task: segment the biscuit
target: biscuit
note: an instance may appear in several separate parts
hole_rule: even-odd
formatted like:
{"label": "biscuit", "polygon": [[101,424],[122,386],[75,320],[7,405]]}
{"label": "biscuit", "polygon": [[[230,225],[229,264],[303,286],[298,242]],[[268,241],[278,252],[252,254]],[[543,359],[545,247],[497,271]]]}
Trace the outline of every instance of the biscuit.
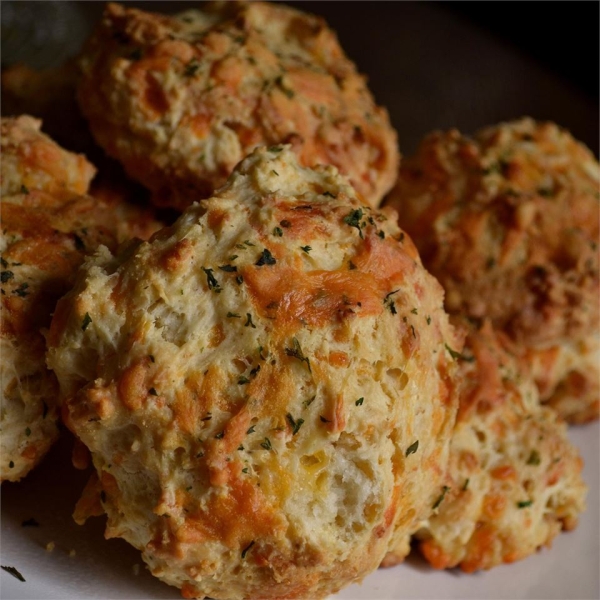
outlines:
{"label": "biscuit", "polygon": [[599,310],[598,244],[600,167],[591,152],[556,125],[524,119],[487,128],[470,140],[455,130],[426,137],[415,156],[404,162],[397,185],[388,202],[400,215],[400,223],[414,239],[426,268],[439,279],[446,292],[447,311],[477,319],[490,318],[494,327],[507,333],[520,346],[527,369],[534,368],[543,401],[549,402],[570,422],[581,422],[599,417],[598,389],[599,363],[597,359]]}
{"label": "biscuit", "polygon": [[462,346],[442,307],[442,289],[422,267],[413,243],[396,225],[396,214],[368,209],[334,167],[303,168],[289,147],[259,148],[238,166],[226,186],[209,199],[188,208],[173,226],[119,256],[101,248],[85,265],[72,292],[60,301],[50,329],[48,363],[58,376],[66,424],[90,450],[97,473],[76,511],[79,522],[102,507],[108,516],[106,537],[121,537],[137,547],[154,575],[182,589],[184,597],[271,598],[319,598],[361,579],[380,564],[387,552],[400,553],[406,537],[431,510],[425,499],[435,498],[441,488],[456,411],[456,363],[448,349]]}
{"label": "biscuit", "polygon": [[581,477],[582,459],[567,437],[565,424],[552,409],[541,405],[534,381],[520,366],[505,336],[495,333],[487,321],[480,331],[471,331],[460,359],[462,377],[459,414],[452,438],[448,478],[442,495],[436,500],[434,513],[417,535],[421,539],[420,548],[427,560],[436,568],[458,567],[467,572],[488,568],[522,559],[544,546],[549,546],[560,530],[571,530],[576,526],[579,514],[585,509],[586,487]]}
{"label": "biscuit", "polygon": [[1,300],[2,304],[0,345],[1,351],[0,371],[2,391],[2,405],[0,417],[0,480],[16,481],[24,476],[40,461],[58,435],[56,402],[58,387],[55,377],[45,366],[46,346],[42,331],[48,327],[57,299],[67,291],[75,273],[86,253],[102,244],[115,248],[118,242],[135,234],[148,236],[158,225],[143,211],[96,200],[83,195],[95,170],[83,157],[66,152],[38,130],[42,123],[28,116],[14,119],[2,119],[0,141],[2,149],[1,176],[2,201],[1,206],[2,231],[0,235],[1,267]]}
{"label": "biscuit", "polygon": [[363,78],[342,51],[335,35],[322,19],[282,5],[257,2],[222,2],[209,4],[204,10],[192,10],[170,17],[109,3],[98,27],[84,49],[80,61],[82,76],[79,88],[80,106],[99,145],[122,163],[130,176],[151,189],[156,203],[182,210],[193,201],[207,196],[224,183],[236,164],[259,145],[292,143],[303,165],[332,164],[344,172],[369,205],[376,206],[395,181],[399,159],[396,136],[385,110],[375,104]]}

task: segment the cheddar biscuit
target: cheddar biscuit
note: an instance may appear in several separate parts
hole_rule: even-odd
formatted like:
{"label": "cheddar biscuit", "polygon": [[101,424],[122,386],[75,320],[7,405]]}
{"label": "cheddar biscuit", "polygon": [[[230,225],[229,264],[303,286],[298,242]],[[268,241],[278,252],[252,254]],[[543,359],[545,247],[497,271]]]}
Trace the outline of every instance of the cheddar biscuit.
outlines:
{"label": "cheddar biscuit", "polygon": [[97,474],[76,511],[79,522],[102,507],[108,516],[107,537],[122,537],[139,549],[154,575],[181,589],[186,597],[275,598],[321,598],[363,577],[378,566],[388,551],[399,555],[406,538],[429,513],[446,468],[448,447],[456,411],[455,383],[456,362],[447,348],[460,349],[461,341],[443,313],[441,287],[422,267],[414,245],[397,227],[395,214],[368,209],[334,167],[302,168],[290,148],[258,149],[238,166],[226,186],[209,199],[189,207],[172,227],[116,257],[103,248],[83,266],[74,289],[59,304],[50,330],[48,362],[59,378],[67,424],[90,450]]}
{"label": "cheddar biscuit", "polygon": [[80,105],[100,146],[124,165],[129,175],[152,190],[155,202],[182,210],[194,200],[208,196],[225,181],[235,165],[260,144],[291,143],[303,165],[332,164],[346,174],[367,203],[375,207],[395,182],[399,157],[396,136],[385,110],[377,106],[354,64],[344,54],[335,36],[322,19],[282,5],[257,2],[218,2],[171,17],[109,3],[102,20],[80,58],[82,77],[79,89]]}
{"label": "cheddar biscuit", "polygon": [[157,226],[151,218],[137,209],[113,206],[84,195],[95,170],[83,157],[65,151],[40,132],[40,122],[30,117],[20,117],[15,119],[2,119],[0,140],[2,149],[0,185],[2,190],[0,249],[1,255],[1,301],[0,370],[2,393],[0,420],[0,480],[16,481],[28,473],[42,458],[58,435],[56,402],[58,387],[55,377],[46,367],[44,329],[48,327],[57,299],[68,290],[74,274],[87,252],[102,244],[115,248],[118,242],[132,234],[149,235]]}
{"label": "cheddar biscuit", "polygon": [[573,529],[585,505],[586,487],[581,477],[582,459],[567,438],[565,424],[552,409],[541,405],[535,383],[520,367],[505,336],[495,333],[487,322],[480,331],[472,330],[459,360],[461,367],[460,407],[456,427],[452,437],[448,477],[435,504],[434,513],[418,533],[421,551],[435,568],[459,567],[469,572],[519,560],[548,545],[560,531]]}
{"label": "cheddar biscuit", "polygon": [[489,317],[495,327],[507,333],[519,345],[528,368],[533,368],[543,401],[555,407],[568,421],[581,422],[599,417],[599,375],[598,344],[599,302],[598,251],[600,168],[592,153],[553,123],[537,123],[527,118],[485,129],[470,139],[455,131],[431,134],[423,141],[416,155],[403,164],[398,183],[388,203],[400,213],[400,224],[413,237],[426,267],[439,279],[446,292],[446,307],[450,312],[478,319]]}

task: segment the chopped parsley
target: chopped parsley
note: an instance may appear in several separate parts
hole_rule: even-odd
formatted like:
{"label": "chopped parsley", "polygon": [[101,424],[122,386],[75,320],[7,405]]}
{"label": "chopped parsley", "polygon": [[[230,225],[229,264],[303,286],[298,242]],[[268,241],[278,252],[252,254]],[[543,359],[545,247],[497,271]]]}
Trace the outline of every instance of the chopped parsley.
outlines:
{"label": "chopped parsley", "polygon": [[261,254],[261,255],[255,264],[256,266],[271,265],[276,264],[276,259],[274,258],[269,250],[265,248]]}
{"label": "chopped parsley", "polygon": [[222,439],[224,437],[225,433],[226,432],[222,431],[218,433],[214,436],[215,438],[216,439]]}
{"label": "chopped parsley", "polygon": [[209,290],[213,290],[217,293],[221,292],[221,288],[217,280],[213,274],[213,270],[209,268],[209,269],[202,267],[202,269],[205,273],[207,278],[207,282]]}
{"label": "chopped parsley", "polygon": [[250,313],[246,313],[247,315],[247,319],[244,326],[246,327],[250,326],[252,328],[256,328],[256,326],[252,321],[252,317]]}
{"label": "chopped parsley", "polygon": [[276,226],[273,230],[273,235],[277,237],[282,237],[283,235],[283,230],[279,227]]}
{"label": "chopped parsley", "polygon": [[192,58],[188,63],[185,68],[184,72],[184,76],[189,77],[193,77],[197,72],[200,67],[200,65],[196,58]]}
{"label": "chopped parsley", "polygon": [[284,147],[275,145],[276,146],[272,146],[268,147],[268,151],[274,153],[278,153],[282,151]]}
{"label": "chopped parsley", "polygon": [[445,347],[450,354],[453,359],[456,360],[463,360],[467,362],[474,362],[476,357],[472,356],[468,357],[463,354],[452,349],[446,344],[445,343]]}
{"label": "chopped parsley", "polygon": [[433,510],[437,509],[440,505],[444,499],[446,494],[449,490],[450,489],[448,486],[444,485],[442,489],[442,492],[432,507]]}
{"label": "chopped parsley", "polygon": [[331,423],[331,420],[328,419],[321,415],[319,417],[321,421],[321,422],[326,423]]}
{"label": "chopped parsley", "polygon": [[311,246],[307,245],[305,246],[301,246],[300,248],[307,254],[309,254],[312,249]]}
{"label": "chopped parsley", "polygon": [[417,450],[419,445],[419,441],[417,440],[407,448],[405,452],[405,456],[407,457],[411,454],[415,454]]}
{"label": "chopped parsley", "polygon": [[11,460],[9,463],[9,468],[11,469],[15,468],[13,467],[15,466],[13,461]]}
{"label": "chopped parsley", "polygon": [[237,272],[237,267],[232,265],[223,265],[218,267],[219,269],[220,270],[226,272]]}
{"label": "chopped parsley", "polygon": [[360,222],[363,216],[363,212],[361,208],[353,210],[343,218],[344,222],[352,227],[357,228],[359,232],[360,238],[363,238],[363,235]]}
{"label": "chopped parsley", "polygon": [[326,191],[321,195],[335,199],[338,197],[332,193],[328,191]]}
{"label": "chopped parsley", "polygon": [[467,478],[464,483],[462,489],[464,491],[466,491],[468,489],[469,481],[470,483],[470,478]]}
{"label": "chopped parsley", "polygon": [[270,441],[268,437],[265,437],[263,442],[260,443],[261,447],[269,451],[272,449],[272,446]]}
{"label": "chopped parsley", "polygon": [[243,277],[240,275],[238,275],[235,280],[238,285],[241,285],[243,282]]}
{"label": "chopped parsley", "polygon": [[430,325],[431,323],[431,317],[428,315],[426,318],[427,325]]}
{"label": "chopped parsley", "polygon": [[21,189],[20,190],[22,194],[26,194],[27,195],[29,194],[29,190],[25,185],[21,185]]}
{"label": "chopped parsley", "polygon": [[527,500],[525,501],[518,501],[517,503],[517,507],[520,509],[531,506],[533,503],[533,501],[531,500]]}
{"label": "chopped parsley", "polygon": [[304,355],[299,342],[294,336],[293,341],[293,348],[285,348],[285,352],[287,356],[294,357],[302,362],[306,362],[308,370],[312,373],[309,358]]}
{"label": "chopped parsley", "polygon": [[532,450],[526,464],[528,465],[532,465],[536,466],[540,464],[541,463],[541,459],[540,455],[538,451],[534,449],[535,450]]}
{"label": "chopped parsley", "polygon": [[416,307],[410,310],[411,313],[417,315],[418,313],[418,311]]}
{"label": "chopped parsley", "polygon": [[14,277],[14,273],[12,271],[8,270],[3,270],[5,271],[0,272],[0,280],[3,284],[7,282]]}
{"label": "chopped parsley", "polygon": [[246,434],[250,434],[255,432],[255,427],[253,424],[246,432]]}
{"label": "chopped parsley", "polygon": [[10,566],[6,566],[2,565],[1,568],[10,574],[17,579],[22,582],[26,581],[22,574],[14,567]]}
{"label": "chopped parsley", "polygon": [[231,312],[228,312],[226,316],[228,318],[241,318],[241,316],[239,314]]}
{"label": "chopped parsley", "polygon": [[238,380],[238,384],[240,385],[244,385],[250,383],[250,381],[247,377],[243,376],[241,376]]}
{"label": "chopped parsley", "polygon": [[312,396],[310,399],[306,400],[303,402],[303,406],[306,408],[308,408],[316,398],[316,396]]}
{"label": "chopped parsley", "polygon": [[89,314],[87,311],[83,319],[81,328],[84,332],[86,330],[89,325],[92,321],[92,319]]}
{"label": "chopped parsley", "polygon": [[286,417],[292,428],[292,435],[296,435],[304,422],[304,419],[299,418],[301,419],[295,420],[293,417],[289,412],[286,416]]}
{"label": "chopped parsley", "polygon": [[388,307],[392,315],[393,315],[397,314],[397,310],[394,302],[391,298],[391,296],[399,292],[400,290],[399,289],[395,290],[394,290],[386,295],[384,299],[384,306]]}
{"label": "chopped parsley", "polygon": [[382,230],[380,230],[377,234],[382,240],[385,239],[385,232]]}
{"label": "chopped parsley", "polygon": [[13,292],[12,293],[20,297],[26,297],[28,294],[27,290],[30,284],[26,283],[22,283],[17,289],[13,290]]}
{"label": "chopped parsley", "polygon": [[361,406],[362,405],[364,401],[364,397],[361,397],[355,401],[355,405],[357,406]]}
{"label": "chopped parsley", "polygon": [[249,550],[254,546],[255,542],[253,539],[242,551],[241,556],[242,560],[243,559],[245,558]]}
{"label": "chopped parsley", "polygon": [[31,430],[28,426],[25,430],[25,434],[28,438],[31,434]]}
{"label": "chopped parsley", "polygon": [[276,170],[272,169],[271,172],[273,174],[276,176],[279,176],[279,174]]}

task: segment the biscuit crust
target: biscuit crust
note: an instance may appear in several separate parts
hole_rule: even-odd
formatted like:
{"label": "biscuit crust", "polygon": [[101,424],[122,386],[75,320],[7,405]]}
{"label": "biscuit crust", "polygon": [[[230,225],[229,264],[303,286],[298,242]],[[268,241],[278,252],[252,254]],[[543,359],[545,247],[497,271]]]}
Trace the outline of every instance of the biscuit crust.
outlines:
{"label": "biscuit crust", "polygon": [[79,89],[79,103],[99,144],[122,163],[130,176],[152,190],[155,203],[183,210],[192,200],[207,197],[226,180],[236,164],[257,146],[284,143],[292,144],[303,165],[332,164],[349,176],[355,188],[369,204],[376,207],[395,181],[399,159],[396,134],[384,109],[377,106],[356,66],[344,55],[335,35],[322,19],[281,5],[258,2],[218,2],[171,17],[111,4],[80,58],[82,77]]}
{"label": "biscuit crust", "polygon": [[[415,240],[426,267],[439,279],[446,292],[446,307],[449,312],[478,319],[490,318],[495,327],[507,333],[521,348],[529,370],[534,364],[542,398],[555,406],[568,421],[581,422],[598,417],[598,361],[588,358],[598,345],[599,305],[598,247],[599,227],[600,166],[589,150],[556,125],[526,118],[484,129],[471,140],[456,131],[432,133],[422,143],[416,155],[404,162],[396,188],[387,202],[399,211],[401,224]],[[580,360],[569,359],[575,353]]]}
{"label": "biscuit crust", "polygon": [[67,424],[91,451],[99,482],[92,482],[76,514],[80,521],[101,507],[108,514],[107,537],[122,537],[138,548],[154,575],[181,589],[185,597],[272,598],[320,598],[362,578],[378,566],[388,551],[394,551],[431,511],[422,499],[435,496],[445,472],[449,442],[457,406],[454,375],[457,365],[446,347],[460,348],[461,341],[443,313],[440,285],[422,268],[415,247],[397,226],[395,214],[368,209],[333,167],[301,168],[290,148],[258,149],[237,167],[228,184],[213,197],[189,208],[173,226],[124,254],[114,256],[103,250],[85,264],[74,290],[60,302],[52,322],[48,360],[60,382]]}
{"label": "biscuit crust", "polygon": [[0,416],[0,480],[16,481],[25,475],[40,461],[58,435],[56,405],[58,385],[54,376],[45,366],[46,345],[43,333],[48,327],[57,300],[67,291],[84,256],[101,243],[115,249],[119,241],[134,234],[149,235],[158,225],[142,211],[112,205],[84,195],[95,170],[82,156],[69,153],[39,131],[41,121],[24,116],[13,119],[1,119],[2,164],[0,185],[2,190],[1,210],[2,231],[0,235],[2,311],[0,321],[2,404]]}
{"label": "biscuit crust", "polygon": [[567,438],[565,424],[551,408],[540,405],[535,382],[521,368],[517,359],[510,351],[511,345],[504,336],[493,331],[488,321],[480,331],[471,331],[460,359],[462,379],[459,414],[452,439],[448,478],[436,503],[434,514],[417,534],[423,555],[436,568],[460,567],[463,571],[470,572],[520,560],[548,545],[561,530],[571,530],[576,526],[579,514],[585,509],[586,487],[581,477],[582,461],[576,449]]}

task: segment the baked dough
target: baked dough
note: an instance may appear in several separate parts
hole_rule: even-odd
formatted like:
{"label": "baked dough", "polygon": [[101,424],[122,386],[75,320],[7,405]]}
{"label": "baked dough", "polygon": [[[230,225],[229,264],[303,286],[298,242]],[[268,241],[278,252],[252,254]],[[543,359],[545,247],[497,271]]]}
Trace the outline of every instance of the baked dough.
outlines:
{"label": "baked dough", "polygon": [[289,147],[259,148],[238,166],[226,186],[211,198],[187,209],[176,223],[147,242],[116,256],[102,248],[84,266],[74,290],[59,302],[50,330],[48,362],[59,378],[66,423],[89,449],[98,475],[78,507],[77,520],[99,511],[95,485],[108,518],[106,537],[122,537],[139,549],[154,574],[191,597],[244,598],[323,597],[363,577],[379,565],[386,554],[404,552],[405,539],[428,514],[442,484],[457,405],[454,375],[457,365],[448,348],[460,349],[461,343],[443,312],[441,287],[422,267],[413,243],[397,227],[395,213],[373,211],[359,202],[353,189],[334,167],[302,168]]}
{"label": "baked dough", "polygon": [[356,66],[344,55],[335,35],[322,19],[278,3],[248,2],[218,2],[171,17],[109,3],[80,60],[82,75],[79,91],[80,106],[99,145],[123,164],[130,176],[152,190],[155,202],[182,210],[195,200],[207,197],[225,181],[237,163],[259,145],[291,143],[304,165],[333,164],[348,176],[367,203],[375,207],[394,184],[398,166],[397,136],[384,109],[377,106]]}

